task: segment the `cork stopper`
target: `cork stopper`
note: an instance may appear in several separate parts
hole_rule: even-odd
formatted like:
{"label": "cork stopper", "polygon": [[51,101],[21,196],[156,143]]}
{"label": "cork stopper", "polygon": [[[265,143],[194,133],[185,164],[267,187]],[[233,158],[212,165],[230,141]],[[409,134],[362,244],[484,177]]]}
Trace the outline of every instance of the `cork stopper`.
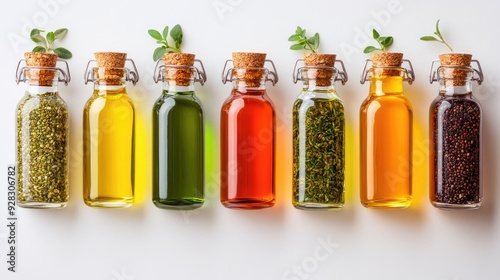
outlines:
{"label": "cork stopper", "polygon": [[[56,67],[58,55],[57,54],[51,53],[32,52],[28,52],[24,54],[27,66],[49,67],[54,68]],[[31,85],[48,86],[52,86],[56,74],[56,70],[48,69],[27,69],[27,75]]]}
{"label": "cork stopper", "polygon": [[123,80],[125,63],[127,55],[126,53],[112,52],[96,52],[94,54],[98,68],[94,70],[96,77],[98,77],[99,82],[108,85],[119,85],[123,84]]}
{"label": "cork stopper", "polygon": [[[378,67],[391,66],[396,67],[400,67],[402,64],[403,57],[403,53],[393,53],[381,52],[371,53],[371,57],[373,65],[373,66]],[[399,70],[391,69],[383,69],[380,74],[384,76],[397,76],[401,75]]]}
{"label": "cork stopper", "polygon": [[[244,80],[248,87],[257,87],[261,85],[261,81],[265,73],[265,69],[250,69],[253,68],[264,68],[266,57],[266,53],[260,53],[238,52],[233,52],[232,56],[233,58],[233,64],[235,69],[233,69],[233,75],[238,79]],[[245,71],[241,71],[242,68]]]}
{"label": "cork stopper", "polygon": [[[439,69],[441,77],[445,77],[444,82],[446,86],[464,86],[468,75],[471,71],[470,69],[464,67],[469,67],[471,63],[472,58],[472,54],[458,53],[448,53],[439,55],[440,65],[445,66]],[[447,66],[463,66],[464,68],[459,67],[460,68],[452,67],[445,67]]]}
{"label": "cork stopper", "polygon": [[[317,66],[321,66],[334,67],[335,62],[336,58],[336,54],[324,54],[312,53],[304,54],[304,65],[312,67]],[[316,86],[330,86],[332,83],[332,78],[334,74],[334,69],[312,69],[307,71],[307,76],[312,79],[316,79]]]}
{"label": "cork stopper", "polygon": [[[164,56],[165,74],[168,82],[175,82],[175,85],[180,86],[188,86],[192,80],[193,71],[190,67],[194,65],[195,55],[187,53],[166,53]],[[183,66],[187,66],[182,68],[176,67],[168,67],[168,65]]]}

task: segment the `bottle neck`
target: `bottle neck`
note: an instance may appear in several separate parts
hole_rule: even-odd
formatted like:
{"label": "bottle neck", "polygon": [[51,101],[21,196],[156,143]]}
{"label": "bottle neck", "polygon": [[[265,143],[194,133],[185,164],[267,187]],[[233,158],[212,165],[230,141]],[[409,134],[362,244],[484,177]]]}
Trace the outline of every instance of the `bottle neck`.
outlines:
{"label": "bottle neck", "polygon": [[263,68],[247,68],[249,69],[241,68],[232,69],[232,77],[233,89],[239,92],[244,93],[248,91],[253,92],[265,92],[266,86],[265,87],[267,73],[268,73],[267,69]]}
{"label": "bottle neck", "polygon": [[57,82],[52,83],[52,85],[37,85],[32,82],[34,81],[27,81],[25,84],[26,93],[32,95],[41,95],[49,93],[57,93],[58,91],[58,86]]}
{"label": "bottle neck", "polygon": [[193,80],[188,83],[190,84],[184,85],[179,85],[173,81],[165,81],[163,84],[163,91],[168,94],[193,94],[195,89]]}
{"label": "bottle neck", "polygon": [[369,71],[371,72],[370,79],[370,94],[376,96],[395,95],[399,95],[403,93],[404,70],[400,68],[389,68],[391,69],[374,67]]}
{"label": "bottle neck", "polygon": [[110,84],[96,82],[95,84],[94,82],[94,91],[96,94],[104,96],[105,95],[110,95],[127,94],[126,88],[124,83],[122,84],[114,84],[108,85]]}
{"label": "bottle neck", "polygon": [[321,83],[317,83],[317,81],[315,80],[305,80],[303,84],[303,91],[316,92],[335,92],[335,88],[333,83],[327,84]]}
{"label": "bottle neck", "polygon": [[439,94],[445,96],[461,96],[471,94],[472,90],[472,75],[473,73],[470,67],[444,67],[444,66],[439,69],[438,74],[439,83],[440,87]]}

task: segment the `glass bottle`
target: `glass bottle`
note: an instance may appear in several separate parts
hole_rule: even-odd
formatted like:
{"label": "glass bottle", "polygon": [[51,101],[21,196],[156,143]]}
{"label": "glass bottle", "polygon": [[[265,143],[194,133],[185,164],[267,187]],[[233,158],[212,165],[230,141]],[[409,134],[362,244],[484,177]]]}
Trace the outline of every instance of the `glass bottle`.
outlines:
{"label": "glass bottle", "polygon": [[[32,208],[62,208],[66,206],[69,198],[69,112],[66,104],[59,94],[58,89],[58,82],[64,82],[66,86],[70,80],[70,73],[66,61],[59,61],[65,63],[65,71],[57,67],[57,55],[50,53],[25,53],[25,60],[21,60],[18,65],[16,79],[17,83],[26,82],[26,93],[17,106],[16,137],[17,150],[16,155],[18,171],[17,176],[17,199],[19,207]],[[26,62],[26,66],[20,68],[22,62]]]}
{"label": "glass bottle", "polygon": [[[194,83],[199,82],[203,85],[206,80],[203,64],[200,60],[196,60],[194,54],[178,53],[168,53],[163,60],[165,65],[156,66],[155,73],[155,82],[163,81],[163,93],[154,104],[152,116],[153,126],[153,202],[157,207],[167,209],[194,209],[202,206],[204,202],[204,124],[202,104],[194,92]],[[193,66],[195,61],[201,65],[202,72]]]}
{"label": "glass bottle", "polygon": [[[293,194],[292,203],[297,209],[315,210],[341,209],[345,201],[344,195],[345,147],[345,123],[344,106],[335,89],[334,81],[341,80],[344,85],[347,80],[347,75],[342,61],[338,60],[342,67],[341,71],[334,67],[336,60],[336,54],[318,54],[314,53],[305,55],[304,59],[299,59],[295,65],[294,74],[294,82],[303,81],[303,88],[294,104],[293,111]],[[305,66],[295,69],[301,60]]]}
{"label": "glass bottle", "polygon": [[[412,196],[412,108],[403,91],[403,82],[407,81],[411,84],[414,79],[413,69],[410,61],[402,59],[403,53],[374,53],[371,60],[367,59],[360,83],[370,81],[369,95],[364,101],[360,109],[360,175],[361,184],[360,193],[361,203],[367,208],[406,208],[411,204]],[[410,68],[406,69],[400,66],[403,61],[407,62]],[[366,70],[367,66],[370,61],[374,62],[370,69]]]}
{"label": "glass bottle", "polygon": [[470,67],[472,55],[468,54],[440,54],[440,66],[434,71],[434,61],[431,67],[431,73],[430,82],[439,81],[439,94],[431,104],[429,113],[430,157],[430,200],[433,205],[438,208],[473,209],[480,207],[482,200],[481,155],[481,125],[482,117],[481,106],[472,93],[472,81],[477,81],[480,85],[483,80],[483,74],[478,60],[472,60],[477,65],[477,69]]}
{"label": "glass bottle", "polygon": [[[134,201],[134,168],[135,126],[135,112],[133,103],[127,94],[125,82],[132,81],[134,85],[139,79],[134,62],[130,59],[126,59],[126,53],[95,53],[97,67],[88,69],[93,60],[89,61],[87,66],[85,82],[94,81],[94,90],[93,94],[84,107],[83,121],[84,155],[83,190],[84,201],[88,206],[97,207],[130,207]],[[133,71],[125,67],[125,61],[130,61],[134,67]]]}
{"label": "glass bottle", "polygon": [[[223,82],[232,81],[233,90],[222,106],[221,115],[221,201],[224,206],[229,208],[252,209],[264,208],[273,206],[275,202],[275,114],[274,107],[266,92],[265,82],[270,81],[274,84],[279,80],[273,62],[265,59],[266,53],[233,53],[233,61],[234,68],[228,69],[226,74],[227,61],[223,71]],[[264,65],[267,60],[272,66],[274,71],[269,71]]]}

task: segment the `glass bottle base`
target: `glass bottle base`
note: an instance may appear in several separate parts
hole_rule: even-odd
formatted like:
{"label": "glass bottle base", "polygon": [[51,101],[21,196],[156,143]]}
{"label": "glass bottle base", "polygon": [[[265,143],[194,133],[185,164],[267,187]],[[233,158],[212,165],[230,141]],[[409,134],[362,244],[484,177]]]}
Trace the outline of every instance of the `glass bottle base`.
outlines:
{"label": "glass bottle base", "polygon": [[194,198],[186,198],[184,199],[165,199],[153,200],[154,205],[159,208],[161,209],[182,210],[189,210],[196,209],[202,206],[204,202],[204,199]]}
{"label": "glass bottle base", "polygon": [[341,204],[337,204],[317,203],[293,203],[293,206],[297,209],[303,210],[322,211],[337,211],[341,210],[344,205],[343,203]]}
{"label": "glass bottle base", "polygon": [[84,200],[86,205],[91,206],[89,207],[106,208],[127,208],[133,205],[134,201],[134,198],[132,197],[118,198],[101,197],[93,199],[88,199]]}
{"label": "glass bottle base", "polygon": [[382,209],[401,209],[408,208],[411,204],[412,201],[411,198],[401,198],[399,199],[387,199],[371,200],[363,201],[361,202],[363,206],[367,208]]}
{"label": "glass bottle base", "polygon": [[275,199],[270,200],[270,201],[251,199],[233,199],[229,200],[221,201],[222,205],[228,208],[233,209],[254,210],[272,207],[275,203]]}
{"label": "glass bottle base", "polygon": [[481,206],[481,202],[470,204],[454,204],[444,203],[433,201],[431,201],[432,205],[437,208],[440,209],[446,210],[450,210],[454,209],[471,210],[477,209]]}
{"label": "glass bottle base", "polygon": [[54,203],[40,202],[18,202],[18,206],[22,207],[23,208],[42,209],[59,209],[63,208],[67,206],[67,202]]}

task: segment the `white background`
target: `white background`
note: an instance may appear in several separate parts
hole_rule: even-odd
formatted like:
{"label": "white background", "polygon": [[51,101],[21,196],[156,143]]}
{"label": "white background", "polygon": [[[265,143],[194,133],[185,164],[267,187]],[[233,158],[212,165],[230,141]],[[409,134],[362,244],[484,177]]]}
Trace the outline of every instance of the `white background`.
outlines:
{"label": "white background", "polygon": [[[0,73],[2,89],[0,108],[0,181],[2,185],[0,197],[0,279],[101,279],[106,280],[191,279],[437,279],[443,280],[496,279],[500,272],[500,209],[497,202],[499,181],[498,162],[500,84],[498,27],[500,23],[497,4],[493,1],[393,1],[279,1],[275,0],[115,1],[38,0],[34,1],[8,1],[0,11]],[[73,79],[67,87],[60,85],[60,93],[69,105],[71,116],[71,139],[70,202],[66,209],[53,211],[18,209],[18,273],[7,272],[6,179],[7,165],[15,163],[15,106],[24,94],[24,85],[15,85],[14,74],[17,63],[34,45],[28,41],[28,32],[33,27],[51,30],[63,27],[69,28],[69,35],[59,44],[71,50],[74,56],[69,62]],[[204,105],[207,128],[207,201],[201,209],[189,212],[178,212],[157,209],[151,202],[151,136],[150,117],[152,105],[161,92],[161,86],[152,82],[154,40],[146,33],[149,28],[160,29],[180,23],[184,31],[183,51],[195,53],[205,64],[208,80],[205,86],[195,86]],[[337,89],[346,106],[347,132],[347,199],[345,208],[339,212],[307,212],[294,209],[291,204],[291,107],[302,86],[292,83],[292,68],[300,53],[289,50],[288,36],[294,32],[297,25],[321,34],[321,52],[336,53],[345,63],[350,79],[345,87],[337,83]],[[412,86],[405,85],[406,93],[414,108],[415,151],[414,202],[408,210],[367,210],[359,204],[358,134],[358,110],[368,91],[368,84],[361,85],[358,80],[367,55],[360,53],[373,27],[378,28],[382,35],[393,35],[396,41],[391,50],[404,52],[415,68],[416,80]],[[485,76],[484,85],[475,88],[475,93],[483,106],[483,128],[484,204],[478,211],[445,211],[434,209],[428,201],[427,164],[428,107],[437,94],[437,85],[428,83],[429,65],[446,48],[439,44],[418,41],[420,36],[431,35],[439,17],[443,35],[457,51],[468,52],[481,62]],[[233,51],[264,51],[276,63],[281,80],[275,87],[268,85],[268,94],[274,102],[278,118],[276,187],[278,203],[273,208],[257,211],[238,211],[226,209],[219,203],[218,154],[219,109],[232,87],[221,83],[220,76],[223,64]],[[81,140],[83,106],[92,93],[92,85],[83,85],[83,75],[86,64],[95,51],[123,51],[136,61],[141,77],[138,86],[128,88],[137,108],[138,130],[137,204],[128,209],[95,209],[85,206],[82,200]]]}

